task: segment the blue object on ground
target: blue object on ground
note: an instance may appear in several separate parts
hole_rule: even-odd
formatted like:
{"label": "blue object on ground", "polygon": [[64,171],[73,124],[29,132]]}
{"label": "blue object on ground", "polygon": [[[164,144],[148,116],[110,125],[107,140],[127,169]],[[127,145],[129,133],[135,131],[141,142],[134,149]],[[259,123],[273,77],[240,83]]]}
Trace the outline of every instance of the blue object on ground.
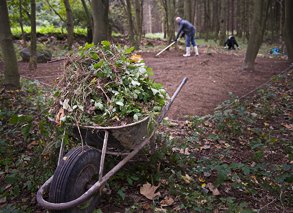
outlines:
{"label": "blue object on ground", "polygon": [[276,55],[280,54],[280,49],[278,48],[272,48],[271,50],[271,54]]}

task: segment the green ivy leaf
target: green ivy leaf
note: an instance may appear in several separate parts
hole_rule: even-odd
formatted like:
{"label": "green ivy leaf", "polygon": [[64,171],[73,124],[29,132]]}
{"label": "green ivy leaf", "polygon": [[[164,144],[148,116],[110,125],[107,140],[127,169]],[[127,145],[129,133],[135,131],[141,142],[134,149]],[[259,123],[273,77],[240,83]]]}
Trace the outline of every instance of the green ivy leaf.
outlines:
{"label": "green ivy leaf", "polygon": [[95,106],[97,110],[98,109],[103,110],[104,107],[102,103],[100,102],[95,102]]}
{"label": "green ivy leaf", "polygon": [[117,193],[118,193],[118,194],[121,198],[123,201],[125,199],[125,195],[124,188],[120,188],[122,189],[119,189]]}
{"label": "green ivy leaf", "polygon": [[129,54],[133,52],[135,48],[134,47],[130,47],[130,48],[125,49],[125,54]]}
{"label": "green ivy leaf", "polygon": [[151,88],[152,91],[155,96],[158,92],[159,94],[159,90]]}
{"label": "green ivy leaf", "polygon": [[104,60],[100,60],[99,62],[94,64],[93,66],[96,70],[97,69],[101,68],[104,64]]}
{"label": "green ivy leaf", "polygon": [[140,86],[140,83],[138,81],[132,80],[131,83],[133,86]]}
{"label": "green ivy leaf", "polygon": [[109,41],[105,40],[101,42],[102,45],[104,49],[109,49],[111,44],[110,43]]}
{"label": "green ivy leaf", "polygon": [[139,115],[135,114],[134,113],[133,118],[135,121],[138,121],[138,116]]}
{"label": "green ivy leaf", "polygon": [[91,54],[91,58],[95,60],[98,60],[99,58],[98,54],[96,52],[92,52]]}
{"label": "green ivy leaf", "polygon": [[123,101],[116,101],[115,103],[120,106],[124,106],[124,105]]}

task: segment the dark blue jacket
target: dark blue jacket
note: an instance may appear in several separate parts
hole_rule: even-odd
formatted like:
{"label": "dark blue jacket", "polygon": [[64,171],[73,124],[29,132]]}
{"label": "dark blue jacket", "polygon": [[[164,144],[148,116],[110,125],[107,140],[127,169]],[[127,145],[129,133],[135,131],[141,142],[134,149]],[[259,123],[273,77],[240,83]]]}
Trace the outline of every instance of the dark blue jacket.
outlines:
{"label": "dark blue jacket", "polygon": [[182,36],[181,37],[185,36],[183,35],[185,34],[189,36],[193,35],[195,32],[195,28],[189,21],[185,20],[182,19],[178,24],[179,24],[179,29],[176,37],[176,41],[178,39],[181,33],[182,33]]}
{"label": "dark blue jacket", "polygon": [[235,49],[234,45],[236,45],[238,48],[239,46],[234,36],[229,36],[229,37],[225,43],[224,44],[225,47],[227,44],[230,50],[231,48]]}

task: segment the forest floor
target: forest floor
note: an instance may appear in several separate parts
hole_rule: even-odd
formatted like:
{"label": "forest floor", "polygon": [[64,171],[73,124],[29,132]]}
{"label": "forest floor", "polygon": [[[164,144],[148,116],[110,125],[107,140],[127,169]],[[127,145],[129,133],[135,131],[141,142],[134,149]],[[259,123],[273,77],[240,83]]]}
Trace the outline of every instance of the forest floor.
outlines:
{"label": "forest floor", "polygon": [[[217,105],[234,95],[240,97],[245,95],[269,80],[271,76],[279,73],[289,65],[285,60],[279,59],[274,59],[266,57],[258,57],[256,60],[256,68],[254,72],[242,71],[242,65],[244,58],[243,52],[237,51],[226,51],[213,49],[201,48],[199,57],[183,57],[184,52],[178,49],[164,52],[159,57],[155,57],[156,52],[144,52],[140,53],[145,61],[146,65],[153,69],[155,81],[163,84],[167,91],[171,96],[183,78],[187,77],[188,81],[172,106],[167,116],[172,119],[177,120],[182,120],[195,115],[205,115],[212,112]],[[38,69],[34,72],[29,71],[28,67],[28,63],[19,62],[19,71],[22,76],[33,80],[37,80],[46,85],[51,86],[55,86],[58,81],[58,77],[64,74],[62,70],[64,61],[60,60],[54,61],[51,62],[38,64]]]}
{"label": "forest floor", "polygon": [[[248,212],[293,212],[292,196],[293,170],[293,119],[293,69],[287,69],[289,64],[284,60],[261,57],[256,58],[256,72],[248,72],[241,69],[245,51],[229,51],[214,49],[201,48],[199,57],[182,58],[183,51],[173,49],[156,58],[154,52],[145,52],[141,53],[147,65],[153,68],[155,80],[162,83],[171,95],[184,76],[188,77],[188,81],[174,103],[168,114],[169,119],[165,120],[157,132],[157,144],[159,148],[151,155],[147,152],[134,161],[130,162],[107,182],[104,193],[94,213],[121,212]],[[59,129],[47,121],[46,112],[47,108],[46,104],[47,88],[53,88],[62,74],[63,60],[38,65],[36,72],[29,72],[27,63],[18,62],[21,76],[41,82],[45,87],[38,87],[29,81],[23,80],[23,89],[12,92],[0,89],[0,212],[47,212],[37,204],[35,194],[40,185],[54,173],[58,150],[48,155],[45,148],[57,146],[60,138],[55,137]],[[153,199],[148,199],[141,193],[143,188]],[[110,158],[109,165],[113,164],[121,159]],[[4,65],[0,63],[0,73]]]}

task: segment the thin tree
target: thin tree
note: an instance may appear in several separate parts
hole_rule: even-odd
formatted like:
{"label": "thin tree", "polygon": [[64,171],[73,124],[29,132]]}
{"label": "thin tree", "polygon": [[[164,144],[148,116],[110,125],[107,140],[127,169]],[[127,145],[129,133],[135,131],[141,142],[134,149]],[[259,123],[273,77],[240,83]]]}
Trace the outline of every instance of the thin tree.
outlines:
{"label": "thin tree", "polygon": [[36,28],[36,4],[35,0],[31,0],[31,39],[30,54],[29,69],[31,70],[35,70],[37,67],[37,45]]}
{"label": "thin tree", "polygon": [[23,46],[26,46],[26,41],[24,32],[23,23],[23,19],[22,4],[22,0],[19,0],[19,22],[21,30],[21,35],[23,43]]}
{"label": "thin tree", "polygon": [[142,33],[142,29],[143,13],[143,8],[144,0],[134,0],[135,10],[135,14],[136,26],[135,24],[136,32],[136,44],[135,46],[138,50],[141,41]]}
{"label": "thin tree", "polygon": [[126,8],[128,23],[128,32],[130,41],[132,46],[135,46],[136,41],[135,43],[134,31],[134,27],[132,13],[131,14],[132,6],[130,0],[126,0]]}
{"label": "thin tree", "polygon": [[205,0],[204,3],[204,26],[205,36],[205,40],[208,41],[210,32],[211,20],[210,4],[210,0]]}
{"label": "thin tree", "polygon": [[14,49],[11,30],[10,31],[10,26],[8,12],[6,1],[7,0],[0,0],[0,46],[2,51],[4,66],[4,80],[3,85],[7,88],[9,89],[20,88],[20,79],[15,51]]}
{"label": "thin tree", "polygon": [[73,20],[73,16],[71,8],[69,1],[70,0],[65,0],[63,1],[65,6],[66,12],[67,21],[66,19],[67,36],[67,40],[68,48],[71,49],[74,41],[74,29]]}
{"label": "thin tree", "polygon": [[168,32],[167,32],[169,44],[172,40],[176,39],[175,38],[175,12],[176,4],[175,0],[167,0],[168,19]]}
{"label": "thin tree", "polygon": [[91,3],[92,7],[93,21],[94,26],[93,35],[93,41],[95,44],[99,43],[104,40],[107,40],[108,38],[109,20],[108,21],[109,5],[109,1],[107,0],[92,0]]}
{"label": "thin tree", "polygon": [[192,1],[190,0],[184,0],[184,18],[190,22],[193,23],[192,10]]}
{"label": "thin tree", "polygon": [[219,38],[220,26],[220,22],[218,21],[220,16],[220,2],[216,0],[216,1],[213,0],[212,3],[212,7],[213,13],[212,20],[213,36],[214,39],[216,43]]}
{"label": "thin tree", "polygon": [[93,39],[93,23],[92,19],[93,21],[92,15],[89,11],[86,3],[85,0],[81,0],[83,6],[87,19],[87,42],[91,43]]}
{"label": "thin tree", "polygon": [[234,0],[231,0],[231,34],[234,35],[234,29],[235,31],[234,22],[235,20],[234,9],[235,11],[234,6]]}
{"label": "thin tree", "polygon": [[293,29],[292,25],[293,15],[293,1],[291,0],[285,0],[285,18],[284,29],[285,33],[284,33],[286,48],[287,48],[288,58],[289,62],[293,63]]}
{"label": "thin tree", "polygon": [[254,7],[253,20],[252,22],[254,23],[251,27],[250,35],[248,43],[248,45],[244,62],[244,67],[243,65],[244,70],[254,70],[254,66],[256,57],[263,40],[263,36],[264,34],[267,17],[269,6],[271,1],[269,0],[254,0]]}
{"label": "thin tree", "polygon": [[[130,41],[132,46],[133,46],[137,49],[139,49],[141,39],[142,35],[142,30],[143,10],[143,0],[137,0],[133,1],[133,4],[130,0],[126,0],[126,5],[125,7],[124,1],[121,1],[124,6],[125,11],[127,15],[128,25],[128,32]],[[132,7],[134,7],[135,17],[132,14]],[[151,16],[149,18],[151,21]]]}
{"label": "thin tree", "polygon": [[169,17],[168,12],[167,0],[160,0],[160,3],[162,7],[164,12],[164,16],[163,20],[164,24],[164,38],[166,38],[169,31],[169,27],[168,22],[169,24],[168,17]]}

